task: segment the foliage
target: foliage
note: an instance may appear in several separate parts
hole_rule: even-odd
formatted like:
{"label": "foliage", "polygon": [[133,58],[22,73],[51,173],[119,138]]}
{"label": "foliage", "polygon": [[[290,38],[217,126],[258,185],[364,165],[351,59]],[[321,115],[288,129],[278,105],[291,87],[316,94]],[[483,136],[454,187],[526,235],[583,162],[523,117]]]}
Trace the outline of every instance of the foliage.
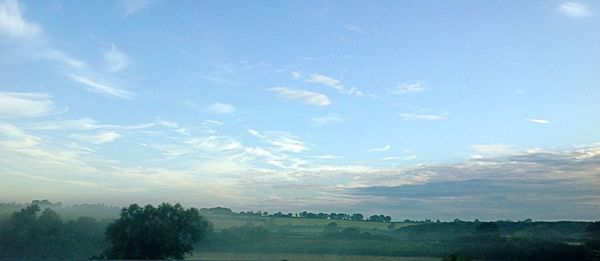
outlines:
{"label": "foliage", "polygon": [[156,207],[149,205],[142,207],[134,204],[122,209],[119,219],[107,227],[106,234],[106,239],[110,245],[106,252],[107,258],[126,259],[183,259],[186,254],[192,251],[192,244],[202,239],[209,228],[209,224],[199,213],[196,208],[185,209],[179,204],[172,205],[167,203],[163,203]]}
{"label": "foliage", "polygon": [[0,258],[12,258],[25,259],[42,258],[46,259],[51,258],[66,258],[77,259],[86,258],[100,253],[104,247],[104,242],[102,235],[105,225],[98,222],[92,218],[81,218],[65,222],[61,218],[54,210],[47,208],[39,215],[40,209],[37,205],[31,205],[21,210],[15,212],[4,222],[0,225]]}

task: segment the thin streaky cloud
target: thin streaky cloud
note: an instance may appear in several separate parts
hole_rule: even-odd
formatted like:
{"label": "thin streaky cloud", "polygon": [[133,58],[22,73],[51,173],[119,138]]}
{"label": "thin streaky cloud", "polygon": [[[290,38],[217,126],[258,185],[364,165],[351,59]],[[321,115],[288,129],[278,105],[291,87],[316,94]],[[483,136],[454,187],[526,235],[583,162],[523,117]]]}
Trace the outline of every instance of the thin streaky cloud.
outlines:
{"label": "thin streaky cloud", "polygon": [[72,185],[76,185],[88,187],[97,187],[97,184],[92,182],[80,180],[64,179],[60,179],[45,177],[44,176],[32,175],[20,172],[16,172],[12,171],[14,172],[9,172],[6,174],[13,176],[26,178],[40,180],[45,182],[49,182],[62,183]]}
{"label": "thin streaky cloud", "polygon": [[47,49],[41,50],[39,54],[38,55],[40,59],[45,59],[61,63],[77,69],[82,69],[86,67],[86,63],[80,60],[73,57],[66,53],[56,49],[48,48]]}
{"label": "thin streaky cloud", "polygon": [[119,98],[130,99],[134,96],[134,93],[120,88],[97,82],[93,80],[86,77],[72,74],[69,75],[71,79],[86,86],[88,90],[93,92],[105,94]]}
{"label": "thin streaky cloud", "polygon": [[237,110],[236,109],[233,105],[225,103],[215,102],[205,108],[204,111],[211,113],[218,114],[229,114],[233,113]]}
{"label": "thin streaky cloud", "polygon": [[0,34],[8,38],[18,40],[35,40],[42,36],[42,28],[37,24],[29,22],[24,19],[19,1],[9,0],[7,1],[0,2]]}
{"label": "thin streaky cloud", "polygon": [[381,147],[372,148],[366,151],[370,152],[383,152],[387,151],[391,149],[391,145],[387,144],[389,145],[386,145],[382,147]]}
{"label": "thin streaky cloud", "polygon": [[574,2],[565,2],[558,7],[558,10],[563,14],[572,17],[578,17],[576,18],[584,17],[592,15],[592,13],[587,6],[584,5],[580,3]]}
{"label": "thin streaky cloud", "polygon": [[527,121],[538,124],[549,124],[550,122],[550,121],[543,119],[526,119]]}
{"label": "thin streaky cloud", "polygon": [[122,137],[122,135],[116,132],[112,131],[108,131],[106,132],[101,132],[93,134],[74,134],[70,137],[80,141],[81,141],[94,144],[100,144],[109,143],[114,141]]}
{"label": "thin streaky cloud", "polygon": [[344,158],[341,156],[333,155],[329,154],[325,154],[323,155],[319,155],[312,157],[318,159],[331,160]]}
{"label": "thin streaky cloud", "polygon": [[471,158],[481,158],[485,157],[505,155],[516,152],[516,148],[514,145],[506,144],[475,144],[470,147],[475,154]]}
{"label": "thin streaky cloud", "polygon": [[333,124],[340,123],[344,121],[345,120],[341,117],[336,115],[328,115],[326,116],[314,117],[309,121],[314,125],[319,126],[323,126]]}
{"label": "thin streaky cloud", "polygon": [[285,101],[295,101],[310,105],[317,106],[327,106],[331,105],[330,99],[324,94],[305,90],[283,87],[277,87],[275,88],[267,89],[270,91],[276,93],[279,99]]}
{"label": "thin streaky cloud", "polygon": [[400,84],[395,89],[391,91],[392,94],[401,95],[412,93],[418,93],[423,92],[427,89],[422,82],[415,82],[411,83],[404,83]]}
{"label": "thin streaky cloud", "polygon": [[406,120],[417,120],[434,121],[441,120],[445,118],[445,116],[444,115],[432,114],[412,113],[408,112],[403,112],[398,114],[400,117]]}
{"label": "thin streaky cloud", "polygon": [[148,0],[123,0],[121,3],[121,7],[123,11],[126,16],[132,15],[140,11],[149,7],[153,4],[157,2],[156,1]]}
{"label": "thin streaky cloud", "polygon": [[352,87],[353,88],[348,88],[343,84],[341,80],[322,74],[314,73],[309,76],[306,80],[307,82],[319,84],[332,88],[338,91],[343,94],[347,94],[352,95],[361,96],[364,94],[356,88]]}
{"label": "thin streaky cloud", "polygon": [[0,92],[0,117],[12,118],[27,117],[35,117],[46,116],[55,110],[55,106],[50,95],[43,93],[6,92]]}
{"label": "thin streaky cloud", "polygon": [[111,49],[105,53],[104,57],[106,65],[106,70],[110,72],[118,72],[126,68],[129,64],[129,58],[126,53],[121,50],[122,49],[117,48],[115,44],[112,44]]}
{"label": "thin streaky cloud", "polygon": [[72,57],[64,52],[53,48],[46,43],[44,33],[41,26],[33,22],[27,21],[24,17],[22,12],[20,3],[17,1],[9,0],[7,1],[0,2],[0,42],[7,41],[14,41],[25,42],[34,49],[31,53],[38,59],[46,59],[56,61],[78,69],[84,68],[86,64],[79,60]]}

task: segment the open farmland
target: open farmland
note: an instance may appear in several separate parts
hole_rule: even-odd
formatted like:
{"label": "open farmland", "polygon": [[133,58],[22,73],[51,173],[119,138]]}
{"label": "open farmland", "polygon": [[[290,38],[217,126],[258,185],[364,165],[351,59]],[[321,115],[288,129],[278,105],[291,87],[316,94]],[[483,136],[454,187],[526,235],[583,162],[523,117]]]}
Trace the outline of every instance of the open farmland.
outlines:
{"label": "open farmland", "polygon": [[294,261],[428,261],[439,260],[439,258],[427,257],[400,257],[380,256],[346,255],[338,255],[326,254],[322,255],[314,254],[300,254],[278,253],[267,254],[253,253],[237,253],[215,252],[195,252],[193,256],[189,257],[190,260],[230,260],[234,261],[243,260],[279,261],[283,260]]}

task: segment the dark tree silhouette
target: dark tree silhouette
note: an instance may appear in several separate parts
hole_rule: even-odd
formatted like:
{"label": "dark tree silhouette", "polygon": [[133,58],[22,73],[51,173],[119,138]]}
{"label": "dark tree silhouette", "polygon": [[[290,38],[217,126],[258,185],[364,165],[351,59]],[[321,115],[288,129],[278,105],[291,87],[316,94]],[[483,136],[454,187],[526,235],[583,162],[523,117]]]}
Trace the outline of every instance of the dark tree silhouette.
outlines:
{"label": "dark tree silhouette", "polygon": [[500,233],[500,228],[496,223],[490,222],[484,222],[486,223],[482,223],[476,227],[475,232],[477,235],[494,236],[498,236]]}
{"label": "dark tree silhouette", "polygon": [[106,251],[107,258],[126,259],[183,259],[185,255],[193,250],[192,244],[202,239],[209,228],[209,224],[199,213],[196,208],[185,209],[179,204],[172,205],[167,203],[163,203],[156,207],[149,205],[143,207],[133,204],[121,210],[120,218],[108,226],[106,232],[106,238],[110,246]]}
{"label": "dark tree silhouette", "polygon": [[352,215],[350,219],[353,221],[363,221],[364,217],[363,214],[359,213],[356,213],[352,214]]}

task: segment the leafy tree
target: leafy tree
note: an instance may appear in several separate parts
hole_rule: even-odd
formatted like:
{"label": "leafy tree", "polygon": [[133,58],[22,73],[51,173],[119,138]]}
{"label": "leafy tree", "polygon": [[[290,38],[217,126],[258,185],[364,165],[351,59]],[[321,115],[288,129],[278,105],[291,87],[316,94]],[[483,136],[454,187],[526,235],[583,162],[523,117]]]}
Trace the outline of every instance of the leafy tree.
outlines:
{"label": "leafy tree", "polygon": [[209,223],[199,213],[197,209],[193,208],[185,209],[179,204],[172,205],[167,203],[163,203],[156,207],[149,205],[143,207],[133,204],[126,208],[122,208],[119,219],[107,227],[106,238],[109,244],[106,254],[107,258],[126,259],[183,259],[185,255],[193,250],[192,244],[202,239],[209,228]]}
{"label": "leafy tree", "polygon": [[382,222],[381,217],[378,215],[373,215],[369,217],[369,221],[376,222]]}
{"label": "leafy tree", "polygon": [[363,214],[359,213],[356,213],[352,214],[352,215],[350,219],[353,221],[363,221],[364,217]]}
{"label": "leafy tree", "polygon": [[328,224],[327,224],[324,229],[323,232],[325,234],[330,234],[337,233],[339,232],[339,228],[337,224],[338,223],[332,222]]}
{"label": "leafy tree", "polygon": [[389,216],[385,216],[383,219],[384,222],[391,222],[391,219],[393,219]]}
{"label": "leafy tree", "polygon": [[104,225],[91,218],[81,218],[75,221],[63,222],[61,218],[56,212],[47,207],[39,216],[40,208],[36,205],[31,205],[19,211],[13,213],[9,219],[0,224],[0,258],[19,259],[78,259],[87,258],[102,252],[104,245],[103,235]]}

